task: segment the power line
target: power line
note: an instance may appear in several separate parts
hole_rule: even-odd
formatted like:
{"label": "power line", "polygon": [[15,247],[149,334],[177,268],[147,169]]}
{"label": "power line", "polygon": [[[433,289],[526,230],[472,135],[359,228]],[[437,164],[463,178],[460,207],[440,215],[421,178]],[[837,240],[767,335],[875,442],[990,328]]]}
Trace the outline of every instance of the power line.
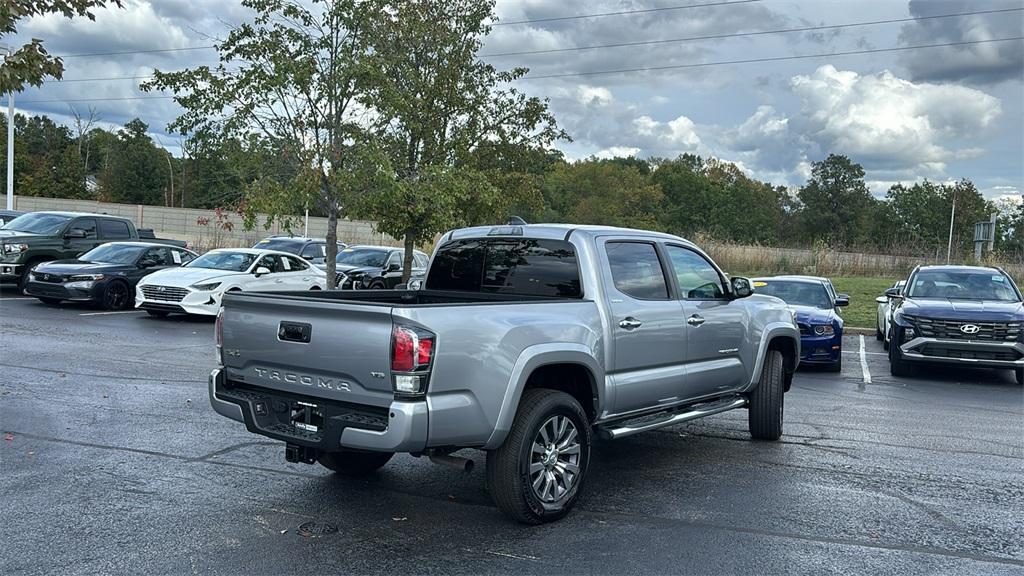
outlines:
{"label": "power line", "polygon": [[173,99],[176,96],[146,96],[124,97],[90,98],[68,99],[55,99],[33,100],[17,100],[17,104],[42,103],[61,103],[84,102],[119,101],[142,100]]}
{"label": "power line", "polygon": [[637,68],[553,74],[534,76],[527,75],[520,79],[528,80],[603,75],[638,72],[657,71],[725,65],[768,62],[816,58],[858,55],[932,48],[980,44],[1024,40],[1024,36],[1018,37],[945,43],[901,47],[874,49],[817,54],[786,56],[687,64]]}
{"label": "power line", "polygon": [[138,50],[118,51],[108,52],[86,53],[63,55],[56,56],[63,59],[78,58],[83,58],[104,56],[137,54],[158,53],[203,50],[216,48],[215,44],[207,46],[199,46],[175,48]]}
{"label": "power line", "polygon": [[1024,8],[1008,8],[938,15],[872,21],[831,25],[825,25],[773,30],[722,34],[669,39],[630,42],[574,47],[483,54],[479,57],[488,58],[568,52],[597,49],[627,47],[719,39],[802,32],[907,22],[932,19],[949,18],[1000,13],[1024,11]]}
{"label": "power line", "polygon": [[677,6],[653,8],[601,13],[597,13],[568,16],[535,19],[507,22],[496,22],[491,24],[491,26],[507,26],[537,23],[585,19],[603,17],[681,10],[694,8],[723,6],[748,4],[762,1],[760,0],[733,0],[735,1],[718,2]]}

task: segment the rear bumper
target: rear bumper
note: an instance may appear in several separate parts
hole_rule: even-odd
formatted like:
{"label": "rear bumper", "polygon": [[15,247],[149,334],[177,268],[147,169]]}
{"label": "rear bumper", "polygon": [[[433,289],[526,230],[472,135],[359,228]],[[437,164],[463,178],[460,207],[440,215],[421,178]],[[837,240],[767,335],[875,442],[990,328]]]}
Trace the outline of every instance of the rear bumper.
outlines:
{"label": "rear bumper", "polygon": [[[252,387],[246,388],[226,387],[223,369],[214,369],[209,376],[209,395],[212,407],[218,414],[245,424],[250,432],[295,444],[324,451],[335,451],[341,448],[385,452],[421,452],[426,448],[427,432],[427,404],[423,401],[413,402],[393,401],[387,409],[380,409],[328,402],[318,398],[287,394],[267,389]],[[324,414],[324,424],[315,432],[299,428],[287,423],[288,406],[299,402],[316,405]]]}
{"label": "rear bumper", "polygon": [[1024,368],[1024,343],[1016,342],[988,342],[916,337],[900,345],[902,359],[914,362],[1011,369]]}

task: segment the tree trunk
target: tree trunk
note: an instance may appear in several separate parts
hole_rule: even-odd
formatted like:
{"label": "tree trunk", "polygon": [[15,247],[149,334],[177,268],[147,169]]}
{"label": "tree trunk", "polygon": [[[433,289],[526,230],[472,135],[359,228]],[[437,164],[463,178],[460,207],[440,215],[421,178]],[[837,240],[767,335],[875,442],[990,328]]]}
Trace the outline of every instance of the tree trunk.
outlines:
{"label": "tree trunk", "polygon": [[[325,259],[327,279],[327,290],[333,290],[337,288],[336,277],[336,258],[338,250],[337,241],[337,228],[339,207],[336,200],[329,201],[328,222],[326,236]],[[322,193],[324,198],[329,198],[329,185],[325,176],[321,180]]]}
{"label": "tree trunk", "polygon": [[402,277],[401,283],[406,284],[409,282],[413,265],[413,255],[415,247],[415,243],[416,237],[412,231],[407,231],[404,237],[404,253]]}

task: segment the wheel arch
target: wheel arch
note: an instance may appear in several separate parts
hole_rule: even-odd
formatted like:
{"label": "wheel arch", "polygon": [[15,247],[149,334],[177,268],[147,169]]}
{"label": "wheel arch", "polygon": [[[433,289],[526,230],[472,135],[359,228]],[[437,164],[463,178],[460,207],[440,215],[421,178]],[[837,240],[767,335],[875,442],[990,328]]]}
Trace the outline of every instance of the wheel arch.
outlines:
{"label": "wheel arch", "polygon": [[576,398],[592,422],[602,411],[606,398],[604,394],[604,372],[590,350],[581,344],[551,343],[529,347],[522,352],[514,367],[493,431],[484,448],[493,449],[501,445],[510,430],[524,391],[528,388],[545,388],[563,391]]}
{"label": "wheel arch", "polygon": [[762,333],[755,359],[754,369],[751,374],[751,380],[746,391],[753,389],[758,383],[765,358],[769,350],[777,350],[782,353],[784,362],[785,391],[790,389],[794,373],[799,363],[800,351],[800,338],[799,333],[793,325],[788,323],[779,322],[768,325]]}

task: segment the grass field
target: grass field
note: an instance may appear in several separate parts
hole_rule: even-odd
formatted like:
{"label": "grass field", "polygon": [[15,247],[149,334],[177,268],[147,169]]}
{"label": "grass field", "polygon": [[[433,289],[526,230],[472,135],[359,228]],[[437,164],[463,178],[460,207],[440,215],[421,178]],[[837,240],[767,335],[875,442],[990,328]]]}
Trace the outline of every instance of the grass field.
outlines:
{"label": "grass field", "polygon": [[850,305],[841,311],[847,326],[855,327],[872,328],[876,325],[877,304],[874,299],[895,282],[895,278],[861,277],[834,277],[832,281],[838,292],[849,294],[850,298]]}

